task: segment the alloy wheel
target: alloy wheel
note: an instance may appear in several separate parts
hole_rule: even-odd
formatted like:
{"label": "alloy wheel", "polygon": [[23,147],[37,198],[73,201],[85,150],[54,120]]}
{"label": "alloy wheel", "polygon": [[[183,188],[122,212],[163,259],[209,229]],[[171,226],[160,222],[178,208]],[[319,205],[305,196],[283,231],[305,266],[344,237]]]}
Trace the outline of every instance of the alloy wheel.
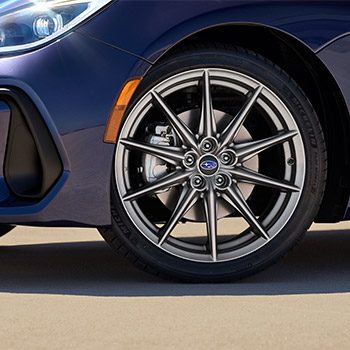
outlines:
{"label": "alloy wheel", "polygon": [[[186,260],[208,263],[215,263],[233,260],[258,250],[275,238],[288,222],[300,199],[304,184],[305,172],[305,151],[299,128],[289,108],[267,85],[253,77],[236,71],[213,67],[191,69],[168,77],[146,92],[128,115],[120,132],[115,157],[115,176],[118,193],[125,211],[140,233],[161,250]],[[188,225],[191,232],[180,236],[176,234],[177,228]],[[221,232],[220,221],[228,221],[229,232]],[[196,234],[197,225],[200,233]]]}

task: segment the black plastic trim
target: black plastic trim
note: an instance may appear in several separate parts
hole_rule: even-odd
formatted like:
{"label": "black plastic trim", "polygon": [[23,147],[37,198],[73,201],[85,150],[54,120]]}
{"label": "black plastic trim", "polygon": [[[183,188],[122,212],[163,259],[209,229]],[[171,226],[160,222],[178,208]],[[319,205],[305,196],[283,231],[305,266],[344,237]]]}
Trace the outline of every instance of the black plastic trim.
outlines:
{"label": "black plastic trim", "polygon": [[4,174],[5,180],[9,188],[16,196],[26,199],[40,199],[44,197],[60,177],[63,171],[63,165],[57,149],[48,129],[41,115],[29,97],[23,92],[16,88],[0,88],[0,99],[8,104],[11,110],[9,130],[4,163]]}
{"label": "black plastic trim", "polygon": [[4,236],[6,234],[15,228],[16,227],[12,225],[8,225],[0,224],[0,237]]}

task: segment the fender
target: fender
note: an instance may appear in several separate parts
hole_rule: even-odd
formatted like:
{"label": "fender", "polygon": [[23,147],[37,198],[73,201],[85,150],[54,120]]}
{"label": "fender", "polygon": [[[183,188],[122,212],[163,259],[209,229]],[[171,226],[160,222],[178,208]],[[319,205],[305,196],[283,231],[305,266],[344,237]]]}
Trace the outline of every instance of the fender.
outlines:
{"label": "fender", "polygon": [[350,74],[349,70],[350,54],[350,34],[342,36],[328,45],[322,48],[317,54],[317,55],[327,67],[331,72],[341,90],[347,104],[349,111],[350,109]]}
{"label": "fender", "polygon": [[[77,30],[80,33],[90,36],[150,61],[155,62],[160,55],[176,43],[194,33],[213,26],[231,23],[259,24],[272,27],[287,33],[301,41],[314,51],[334,38],[350,30],[350,17],[349,4],[343,1],[319,2],[300,1],[289,2],[283,1],[269,2],[261,0],[257,1],[164,1],[160,2],[144,1],[138,1],[135,7],[135,1],[122,0],[112,5],[109,10],[102,13]],[[288,13],[288,18],[284,15]]]}
{"label": "fender", "polygon": [[[349,48],[350,46],[350,34],[342,36],[328,45],[323,48],[318,52],[318,56],[331,72],[341,90],[346,102],[349,110],[350,108],[350,74],[349,70],[350,52]],[[344,220],[350,220],[350,201],[349,201],[347,210],[344,217]],[[344,149],[344,153],[348,153],[347,160],[347,166],[350,170],[350,158],[348,149]],[[350,175],[348,178],[343,180],[344,184],[350,187]],[[341,132],[342,128],[339,128]],[[348,192],[344,195],[348,194]]]}

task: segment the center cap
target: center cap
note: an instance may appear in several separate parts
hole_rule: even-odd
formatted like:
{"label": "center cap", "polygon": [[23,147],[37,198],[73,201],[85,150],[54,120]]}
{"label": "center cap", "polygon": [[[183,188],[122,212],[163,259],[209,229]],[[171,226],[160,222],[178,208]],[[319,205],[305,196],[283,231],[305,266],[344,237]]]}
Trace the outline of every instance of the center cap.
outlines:
{"label": "center cap", "polygon": [[206,156],[205,156],[200,160],[199,167],[201,172],[206,175],[212,175],[216,173],[218,169],[218,161],[214,156],[208,155]]}

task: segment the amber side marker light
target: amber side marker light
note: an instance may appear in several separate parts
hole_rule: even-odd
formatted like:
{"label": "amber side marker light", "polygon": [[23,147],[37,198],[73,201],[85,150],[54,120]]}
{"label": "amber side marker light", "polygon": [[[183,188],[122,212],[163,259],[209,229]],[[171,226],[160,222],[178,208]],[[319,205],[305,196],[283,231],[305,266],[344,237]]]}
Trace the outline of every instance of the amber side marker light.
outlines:
{"label": "amber side marker light", "polygon": [[104,135],[103,141],[106,143],[116,143],[117,136],[121,122],[123,116],[130,100],[134,92],[141,81],[142,77],[133,78],[126,81],[120,91],[110,114],[109,118]]}

